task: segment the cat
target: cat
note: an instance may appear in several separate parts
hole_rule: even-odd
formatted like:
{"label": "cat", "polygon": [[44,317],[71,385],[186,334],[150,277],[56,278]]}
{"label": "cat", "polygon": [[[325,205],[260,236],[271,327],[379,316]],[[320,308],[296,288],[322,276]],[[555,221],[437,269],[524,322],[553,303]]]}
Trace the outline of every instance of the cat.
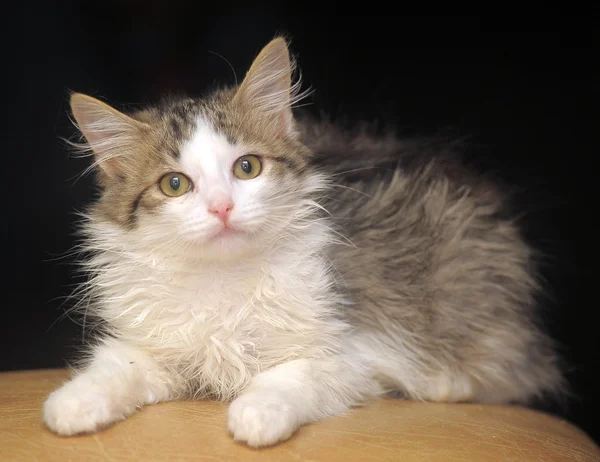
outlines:
{"label": "cat", "polygon": [[146,404],[192,397],[230,401],[227,426],[234,439],[253,447],[269,446],[288,439],[300,426],[392,393],[410,399],[442,402],[527,403],[556,394],[565,386],[555,344],[539,325],[535,301],[539,288],[534,250],[524,240],[517,220],[510,216],[506,194],[500,186],[473,173],[453,159],[451,150],[369,133],[366,129],[350,130],[295,114],[293,107],[303,96],[286,38],[276,37],[258,54],[240,85],[215,91],[205,99],[173,98],[127,115],[94,98],[78,93],[71,94],[71,114],[85,140],[82,148],[93,155],[100,196],[85,215],[82,247],[90,256],[81,263],[90,280],[82,288],[88,303],[87,318],[96,317],[100,330],[73,378],[49,396],[42,411],[45,424],[60,436],[94,432],[123,419]]}

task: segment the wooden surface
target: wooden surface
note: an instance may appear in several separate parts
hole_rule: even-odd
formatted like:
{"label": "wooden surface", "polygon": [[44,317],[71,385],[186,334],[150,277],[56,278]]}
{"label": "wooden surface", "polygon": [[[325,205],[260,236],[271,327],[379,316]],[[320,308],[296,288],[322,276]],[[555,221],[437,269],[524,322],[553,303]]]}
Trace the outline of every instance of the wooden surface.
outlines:
{"label": "wooden surface", "polygon": [[84,461],[91,460],[122,461],[284,461],[445,461],[600,461],[600,449],[580,430],[567,422],[526,409],[498,406],[429,404],[388,399],[379,401],[343,416],[334,417],[302,428],[288,441],[273,448],[254,450],[233,442],[226,429],[226,404],[205,401],[164,403],[148,407],[127,420],[95,435],[61,438],[48,431],[41,423],[41,406],[47,395],[69,377],[63,369],[4,373],[0,373],[0,461]]}

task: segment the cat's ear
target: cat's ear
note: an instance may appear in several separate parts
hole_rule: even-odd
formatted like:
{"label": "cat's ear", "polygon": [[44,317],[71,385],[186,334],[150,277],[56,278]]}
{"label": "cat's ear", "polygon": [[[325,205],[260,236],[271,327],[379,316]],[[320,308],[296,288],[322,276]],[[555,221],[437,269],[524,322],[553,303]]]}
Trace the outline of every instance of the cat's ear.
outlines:
{"label": "cat's ear", "polygon": [[250,68],[235,95],[234,99],[241,103],[271,125],[278,135],[285,136],[294,134],[294,121],[292,111],[292,105],[302,96],[298,94],[300,82],[292,83],[292,77],[295,66],[291,58],[285,38],[278,37],[265,46],[253,62]]}
{"label": "cat's ear", "polygon": [[95,157],[95,163],[104,174],[111,178],[117,178],[122,176],[126,167],[125,157],[143,140],[143,132],[149,128],[144,123],[137,121],[113,108],[105,103],[94,98],[80,93],[73,93],[70,99],[71,110],[79,129],[86,139]]}

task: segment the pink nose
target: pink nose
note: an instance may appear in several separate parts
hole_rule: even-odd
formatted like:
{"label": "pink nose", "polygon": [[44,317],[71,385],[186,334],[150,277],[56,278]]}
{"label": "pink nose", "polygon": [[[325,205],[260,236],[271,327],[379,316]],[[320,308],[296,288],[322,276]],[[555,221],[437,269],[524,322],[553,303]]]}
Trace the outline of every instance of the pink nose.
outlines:
{"label": "pink nose", "polygon": [[218,216],[221,221],[226,224],[228,220],[230,212],[233,207],[233,203],[230,201],[226,201],[224,202],[220,202],[213,205],[209,207],[209,212]]}

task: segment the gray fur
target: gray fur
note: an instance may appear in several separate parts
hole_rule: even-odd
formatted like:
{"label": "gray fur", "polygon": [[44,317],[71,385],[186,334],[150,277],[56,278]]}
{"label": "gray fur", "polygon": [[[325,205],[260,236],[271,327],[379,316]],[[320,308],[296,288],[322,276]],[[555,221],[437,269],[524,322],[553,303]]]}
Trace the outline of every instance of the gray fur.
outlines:
{"label": "gray fur", "polygon": [[[304,141],[315,153],[315,164],[330,174],[334,183],[324,204],[339,229],[353,244],[333,247],[330,254],[338,274],[339,288],[350,302],[345,312],[356,330],[375,335],[385,347],[379,352],[391,358],[402,356],[407,348],[418,358],[413,371],[427,382],[440,374],[451,377],[467,377],[473,387],[472,392],[457,399],[490,402],[527,402],[536,397],[562,390],[564,385],[553,343],[539,328],[536,295],[540,288],[536,275],[535,252],[523,239],[516,219],[510,217],[508,198],[494,183],[477,176],[459,163],[451,145],[434,147],[426,142],[402,142],[392,135],[373,135],[364,129],[346,132],[329,123],[308,120],[302,126]],[[439,400],[439,395],[405,384],[416,379],[395,376],[393,370],[387,380],[412,397]]]}

